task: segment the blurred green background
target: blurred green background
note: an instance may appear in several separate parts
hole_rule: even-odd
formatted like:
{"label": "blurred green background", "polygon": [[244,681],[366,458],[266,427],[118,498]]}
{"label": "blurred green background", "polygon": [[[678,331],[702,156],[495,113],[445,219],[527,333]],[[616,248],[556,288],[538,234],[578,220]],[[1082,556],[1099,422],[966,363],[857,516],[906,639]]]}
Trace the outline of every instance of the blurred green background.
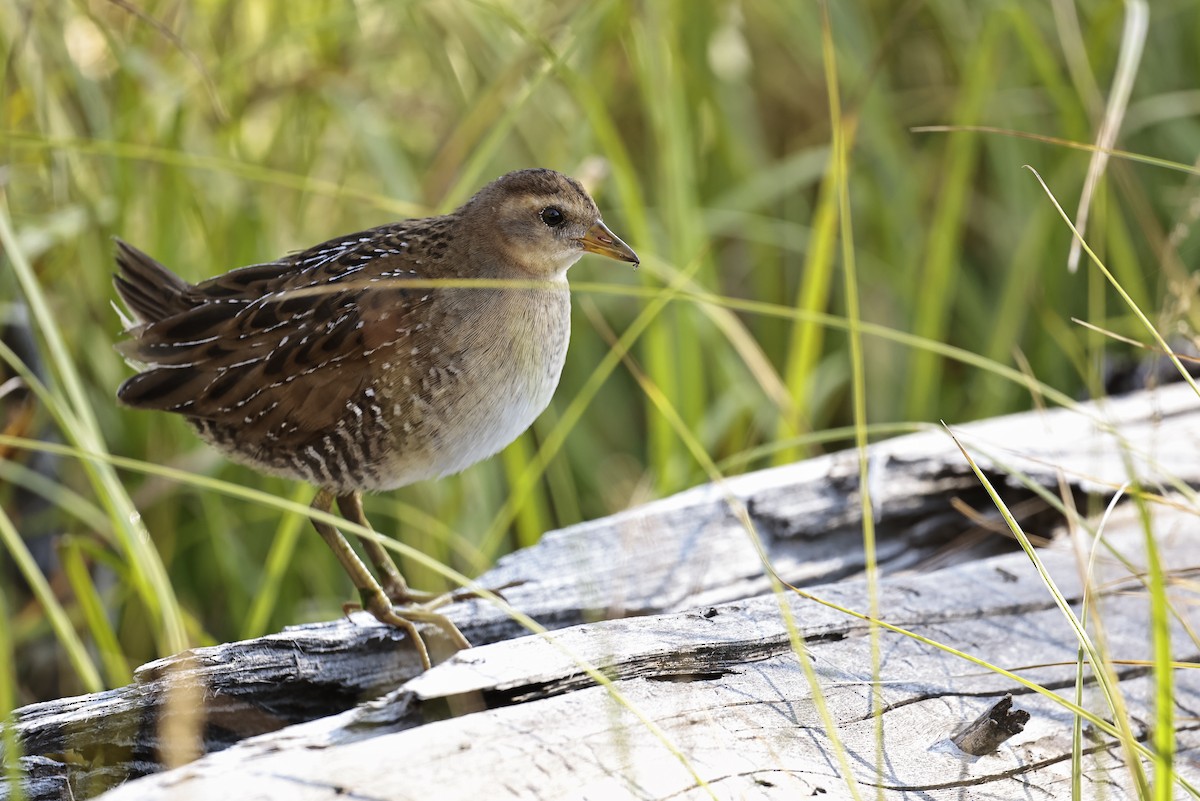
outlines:
{"label": "blurred green background", "polygon": [[[121,336],[110,283],[113,235],[121,235],[192,281],[400,217],[448,211],[493,177],[523,166],[547,166],[579,176],[593,189],[608,224],[646,260],[638,273],[592,257],[574,266],[575,316],[570,357],[552,408],[506,453],[459,476],[367,499],[374,526],[471,575],[547,530],[607,514],[708,480],[677,430],[611,350],[612,336],[630,336],[630,356],[724,473],[740,473],[851,444],[851,378],[835,197],[828,180],[833,127],[852,135],[848,176],[862,319],[921,339],[865,336],[866,400],[874,437],[938,419],[957,422],[1031,407],[1030,387],[986,361],[1022,370],[1072,397],[1098,393],[1108,362],[1132,358],[1133,349],[1073,324],[1071,317],[1146,339],[1087,259],[1074,276],[1065,269],[1071,234],[1024,164],[1036,167],[1071,214],[1077,207],[1091,153],[994,133],[914,133],[914,125],[992,126],[1085,143],[1094,142],[1116,69],[1126,8],[1120,0],[1017,2],[834,2],[829,10],[843,117],[831,119],[822,54],[822,6],[801,0],[311,1],[300,3],[15,0],[0,5],[4,90],[0,118],[0,211],[21,253],[6,251],[0,272],[0,318],[8,348],[0,365],[0,534],[4,534],[1,660],[12,671],[0,712],[14,704],[129,681],[131,667],[180,646],[255,636],[294,623],[337,617],[353,588],[301,515],[153,470],[161,465],[308,503],[312,489],[260,476],[216,457],[177,417],[118,409],[112,393],[130,371],[111,347]],[[1116,159],[1094,196],[1088,240],[1164,334],[1193,332],[1199,193],[1189,173]],[[1117,147],[1190,166],[1200,145],[1200,7],[1191,0],[1155,2]],[[47,582],[37,598],[14,534],[19,531]],[[78,456],[104,451],[147,463],[150,474]],[[402,559],[414,586],[436,588],[442,577]],[[29,368],[48,385],[40,396],[11,379]],[[941,342],[982,358],[971,364],[933,350]],[[24,439],[65,447],[66,453],[41,454]],[[132,508],[141,512],[154,549],[148,550]],[[660,303],[672,281],[683,293]]]}

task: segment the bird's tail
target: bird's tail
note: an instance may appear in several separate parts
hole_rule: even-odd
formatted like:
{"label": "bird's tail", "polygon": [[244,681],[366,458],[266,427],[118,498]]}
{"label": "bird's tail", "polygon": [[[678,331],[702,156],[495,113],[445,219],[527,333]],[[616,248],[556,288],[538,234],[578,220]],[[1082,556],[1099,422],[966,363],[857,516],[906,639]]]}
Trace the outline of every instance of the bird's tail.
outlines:
{"label": "bird's tail", "polygon": [[189,309],[191,305],[185,297],[191,286],[153,258],[122,240],[116,238],[117,252],[115,258],[120,271],[114,275],[114,285],[126,307],[140,325],[153,323]]}

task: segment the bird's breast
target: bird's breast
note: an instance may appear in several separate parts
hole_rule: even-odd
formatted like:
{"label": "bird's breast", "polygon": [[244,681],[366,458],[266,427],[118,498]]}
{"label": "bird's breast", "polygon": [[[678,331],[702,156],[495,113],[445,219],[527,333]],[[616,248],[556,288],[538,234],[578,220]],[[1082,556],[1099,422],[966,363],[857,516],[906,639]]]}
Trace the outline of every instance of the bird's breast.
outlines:
{"label": "bird's breast", "polygon": [[454,313],[442,316],[433,335],[401,344],[379,383],[388,388],[386,401],[392,404],[390,464],[378,489],[387,489],[426,479],[455,473],[497,453],[527,429],[548,404],[559,381],[569,342],[570,314],[569,291],[564,283],[543,289],[460,290]]}

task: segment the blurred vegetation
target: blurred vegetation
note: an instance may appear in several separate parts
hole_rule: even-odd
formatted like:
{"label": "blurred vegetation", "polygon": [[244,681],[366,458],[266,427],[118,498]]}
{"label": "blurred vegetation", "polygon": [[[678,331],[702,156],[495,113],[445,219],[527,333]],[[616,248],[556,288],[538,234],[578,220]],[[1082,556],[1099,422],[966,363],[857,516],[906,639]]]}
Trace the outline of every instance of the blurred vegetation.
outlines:
{"label": "blurred vegetation", "polygon": [[[630,353],[720,467],[738,473],[848,445],[852,438],[820,434],[852,422],[847,336],[837,323],[844,311],[835,201],[827,184],[831,127],[816,3],[763,0],[479,0],[314,0],[302,3],[17,0],[0,6],[4,90],[0,115],[0,214],[21,245],[0,266],[0,323],[7,331],[0,370],[0,530],[19,531],[47,586],[33,597],[10,536],[3,580],[19,703],[128,681],[131,667],[179,646],[240,638],[338,614],[352,587],[301,515],[158,471],[158,465],[307,503],[312,489],[261,476],[216,457],[177,417],[118,409],[113,390],[130,372],[112,348],[121,328],[111,307],[112,236],[121,235],[192,281],[400,217],[450,210],[488,180],[517,167],[551,166],[592,185],[607,223],[646,259],[639,273],[590,257],[572,268],[577,305],[570,358],[552,408],[505,454],[455,477],[367,499],[374,526],[471,575],[548,529],[597,517],[706,481],[704,471],[628,370],[610,355],[610,337],[638,328]],[[1065,269],[1071,235],[1024,164],[1035,166],[1069,211],[1077,205],[1091,154],[1050,143],[983,132],[913,132],[914,125],[991,126],[1080,142],[1094,142],[1118,56],[1125,8],[1120,0],[1030,2],[832,2],[844,123],[854,129],[848,176],[863,320],[924,339],[926,345],[865,336],[867,410],[871,424],[957,422],[1030,407],[1028,384],[932,350],[941,342],[1029,374],[1072,397],[1099,392],[1108,360],[1132,358],[1133,349],[1071,323],[1072,316],[1141,340],[1145,335],[1086,261],[1076,275]],[[1197,180],[1187,173],[1114,159],[1094,198],[1087,236],[1138,304],[1170,335],[1195,331]],[[1157,2],[1117,147],[1190,165],[1200,142],[1200,7],[1188,0]],[[40,395],[5,380],[29,369],[47,385]],[[404,562],[414,586],[436,588],[440,575]],[[655,312],[651,301],[672,282],[686,291]],[[13,436],[66,448],[53,454],[26,447]],[[106,451],[138,465],[80,458]],[[33,286],[12,265],[27,261]],[[100,676],[79,667],[91,655]]]}

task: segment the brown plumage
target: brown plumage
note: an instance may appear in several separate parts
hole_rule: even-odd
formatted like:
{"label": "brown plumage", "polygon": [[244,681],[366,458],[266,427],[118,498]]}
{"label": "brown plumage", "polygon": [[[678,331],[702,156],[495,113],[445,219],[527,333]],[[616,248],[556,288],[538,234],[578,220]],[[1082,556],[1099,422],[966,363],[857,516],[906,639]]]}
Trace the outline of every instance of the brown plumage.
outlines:
{"label": "brown plumage", "polygon": [[[606,228],[589,194],[574,180],[551,170],[520,170],[494,181],[450,215],[404,221],[334,239],[275,262],[241,268],[192,286],[150,257],[118,239],[116,288],[134,320],[119,350],[143,370],[120,386],[117,395],[126,406],[181,413],[203,439],[234,459],[271,474],[308,481],[320,489],[313,507],[328,511],[335,497],[345,517],[364,525],[358,492],[384,490],[456,472],[499,451],[526,428],[547,405],[561,373],[569,337],[569,295],[564,273],[586,250],[637,264],[637,255]],[[420,643],[411,620],[430,620],[452,630],[448,620],[419,607],[393,611],[387,600],[408,605],[420,596],[410,591],[380,545],[363,541],[385,584],[383,592],[335,529],[317,526],[359,587],[365,607],[383,621],[404,627]],[[493,285],[469,286],[471,279],[488,279]]]}

